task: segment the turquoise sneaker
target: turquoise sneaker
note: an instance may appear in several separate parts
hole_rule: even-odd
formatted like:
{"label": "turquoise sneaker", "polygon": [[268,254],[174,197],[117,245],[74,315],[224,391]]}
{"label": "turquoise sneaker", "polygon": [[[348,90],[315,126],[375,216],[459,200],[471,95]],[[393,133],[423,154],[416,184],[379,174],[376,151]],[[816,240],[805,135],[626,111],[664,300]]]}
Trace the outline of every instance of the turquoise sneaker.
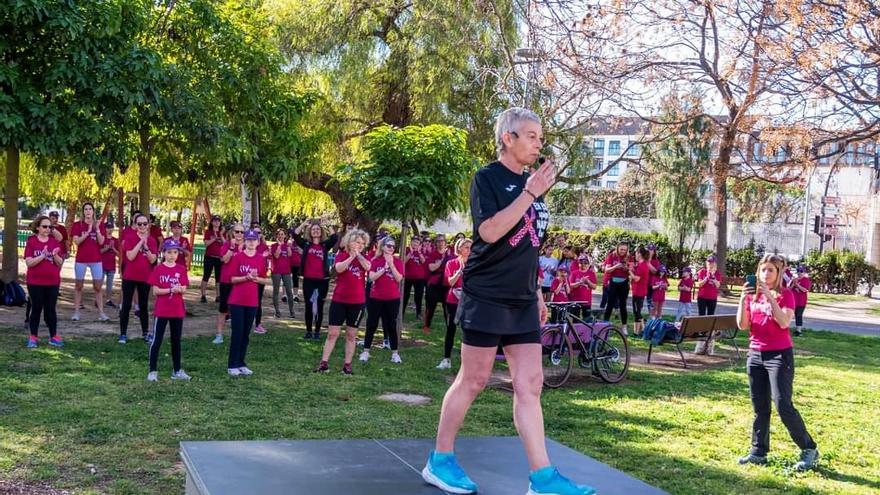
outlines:
{"label": "turquoise sneaker", "polygon": [[556,467],[552,466],[548,466],[531,473],[529,477],[530,483],[527,495],[593,495],[597,493],[595,489],[586,485],[575,485],[572,481],[561,475]]}
{"label": "turquoise sneaker", "polygon": [[422,476],[425,482],[441,489],[449,493],[458,494],[469,494],[477,492],[478,487],[465,473],[457,462],[454,453],[438,453],[432,450],[429,456],[428,461],[422,472]]}

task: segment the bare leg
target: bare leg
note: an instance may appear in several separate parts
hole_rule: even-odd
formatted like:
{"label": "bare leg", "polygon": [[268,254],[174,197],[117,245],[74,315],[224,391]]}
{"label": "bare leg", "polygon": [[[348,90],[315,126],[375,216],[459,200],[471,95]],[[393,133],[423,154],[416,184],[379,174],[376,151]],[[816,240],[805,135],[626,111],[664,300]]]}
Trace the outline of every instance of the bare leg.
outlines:
{"label": "bare leg", "polygon": [[103,287],[103,279],[93,280],[93,287],[95,291],[95,298],[99,312],[100,316],[105,316],[104,308]]}
{"label": "bare leg", "polygon": [[[453,452],[455,439],[471,404],[483,389],[488,381],[495,359],[496,347],[478,347],[462,344],[461,349],[461,366],[455,380],[446,393],[442,405],[435,448],[436,452]],[[540,366],[540,355],[536,361]]]}
{"label": "bare leg", "polygon": [[221,336],[222,336],[224,327],[225,325],[225,321],[226,313],[218,313],[217,317],[216,326],[216,335]]}
{"label": "bare leg", "polygon": [[541,366],[541,344],[518,344],[504,347],[504,351],[510,370],[514,390],[513,409],[514,423],[524,446],[530,466],[532,471],[548,466],[550,463],[546,448],[543,416],[540,398],[543,385],[543,374]]}
{"label": "bare leg", "polygon": [[358,333],[357,327],[346,327],[345,354],[345,363],[351,363],[355,354],[357,337]]}
{"label": "bare leg", "polygon": [[82,296],[84,284],[84,280],[75,280],[74,304],[74,312],[78,313],[80,309],[79,309],[82,302]]}
{"label": "bare leg", "polygon": [[338,338],[340,333],[340,326],[328,326],[328,332],[323,349],[321,361],[329,361],[330,356],[335,347]]}

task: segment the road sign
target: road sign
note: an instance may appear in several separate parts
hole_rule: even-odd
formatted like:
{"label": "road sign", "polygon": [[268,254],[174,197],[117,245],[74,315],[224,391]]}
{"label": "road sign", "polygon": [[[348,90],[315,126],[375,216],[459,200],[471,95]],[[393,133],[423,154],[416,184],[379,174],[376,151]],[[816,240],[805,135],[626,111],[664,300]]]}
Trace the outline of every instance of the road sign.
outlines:
{"label": "road sign", "polygon": [[826,216],[824,219],[824,224],[826,227],[830,227],[835,226],[838,222],[838,218],[834,216]]}
{"label": "road sign", "polygon": [[834,227],[826,227],[824,230],[825,235],[836,237],[839,233],[839,229]]}
{"label": "road sign", "polygon": [[831,216],[835,216],[839,211],[840,210],[836,207],[826,206],[822,209],[823,213],[826,217]]}
{"label": "road sign", "polygon": [[823,204],[828,205],[840,205],[841,201],[840,197],[824,196],[822,199]]}

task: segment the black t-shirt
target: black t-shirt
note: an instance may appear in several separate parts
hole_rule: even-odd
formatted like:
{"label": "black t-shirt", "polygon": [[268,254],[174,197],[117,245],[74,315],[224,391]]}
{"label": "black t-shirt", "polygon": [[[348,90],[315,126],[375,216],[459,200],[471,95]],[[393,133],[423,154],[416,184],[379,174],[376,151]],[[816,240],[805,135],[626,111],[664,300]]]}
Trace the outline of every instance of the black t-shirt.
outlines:
{"label": "black t-shirt", "polygon": [[521,307],[536,302],[538,259],[540,248],[544,241],[549,219],[549,212],[542,196],[536,200],[512,230],[492,244],[482,240],[479,235],[480,224],[508,206],[520,195],[528,177],[528,173],[516,174],[499,162],[493,162],[479,170],[475,175],[470,190],[471,211],[473,222],[473,246],[465,267],[463,286],[464,293],[475,300],[511,307]]}

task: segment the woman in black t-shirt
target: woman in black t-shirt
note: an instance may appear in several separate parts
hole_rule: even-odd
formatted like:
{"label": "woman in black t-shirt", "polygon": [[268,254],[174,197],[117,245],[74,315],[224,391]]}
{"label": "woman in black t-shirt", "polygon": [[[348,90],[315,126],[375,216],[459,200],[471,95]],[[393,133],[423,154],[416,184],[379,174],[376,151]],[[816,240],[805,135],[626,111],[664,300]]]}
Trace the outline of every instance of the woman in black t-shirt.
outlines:
{"label": "woman in black t-shirt", "polygon": [[591,487],[580,487],[563,477],[550,463],[545,444],[543,417],[540,400],[543,377],[541,363],[540,327],[547,319],[547,310],[537,286],[538,254],[548,226],[549,215],[543,196],[555,181],[555,167],[547,160],[531,176],[526,170],[538,160],[544,141],[539,118],[531,110],[512,108],[499,115],[495,130],[498,159],[477,172],[471,185],[471,212],[474,225],[472,251],[466,262],[462,294],[457,313],[462,331],[461,366],[458,375],[444,397],[435,446],[422,473],[426,482],[452,493],[471,493],[477,491],[477,486],[458,465],[453,452],[454,441],[470,406],[485,386],[493,368],[497,346],[502,345],[510,370],[514,392],[514,422],[525,448],[530,467],[530,494],[552,493],[584,495],[595,493]]}

